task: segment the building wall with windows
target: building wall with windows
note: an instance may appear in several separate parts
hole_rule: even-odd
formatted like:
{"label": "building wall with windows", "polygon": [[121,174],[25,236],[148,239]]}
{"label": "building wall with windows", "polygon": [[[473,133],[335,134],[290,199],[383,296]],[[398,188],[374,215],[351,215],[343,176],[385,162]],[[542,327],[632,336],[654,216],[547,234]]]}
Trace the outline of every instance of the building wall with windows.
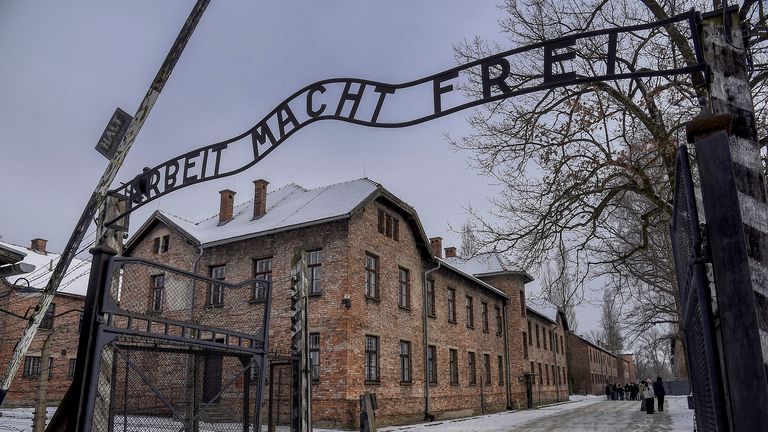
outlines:
{"label": "building wall with windows", "polygon": [[[378,425],[423,420],[426,415],[443,418],[507,409],[507,363],[520,364],[518,351],[507,351],[504,334],[518,321],[508,321],[505,329],[504,312],[509,290],[514,291],[516,305],[522,300],[520,293],[530,278],[521,274],[505,275],[510,290],[498,289],[436,257],[413,209],[378,186],[378,192],[365,199],[346,217],[238,240],[214,241],[203,246],[196,273],[221,277],[230,284],[255,277],[271,277],[273,284],[269,351],[277,358],[290,353],[290,259],[297,248],[309,253],[310,274],[316,274],[315,291],[309,298],[310,354],[313,372],[313,420],[317,426],[353,427],[358,423],[360,395],[367,391],[378,394],[377,421]],[[127,254],[192,271],[201,249],[182,221],[170,224],[160,218],[146,224],[129,243]],[[223,299],[207,291],[195,302],[207,311],[203,323],[228,323],[247,333],[255,330],[248,316],[263,305],[256,293],[224,293]],[[147,278],[142,296],[150,308],[157,299],[155,279]],[[449,292],[455,293],[454,320],[449,320]],[[424,273],[439,263],[442,267],[428,274],[428,291],[424,283]],[[467,297],[472,298],[472,322],[468,326]],[[426,403],[426,385],[430,378],[428,414]],[[424,326],[425,318],[429,336],[425,349]],[[226,230],[231,221],[219,224]],[[520,406],[514,397],[510,405]],[[271,204],[267,197],[267,216]]]}
{"label": "building wall with windows", "polygon": [[570,332],[567,335],[568,362],[571,370],[571,389],[573,394],[584,394],[605,395],[605,383],[619,383],[618,366],[618,357],[606,350],[578,335]]}
{"label": "building wall with windows", "polygon": [[568,400],[569,391],[568,380],[568,368],[565,345],[566,326],[562,314],[554,311],[550,314],[528,307],[526,326],[522,329],[528,341],[523,350],[523,357],[528,366],[527,373],[533,374],[532,385],[532,405],[536,406],[561,401]]}
{"label": "building wall with windows", "polygon": [[[89,262],[76,259],[68,270],[60,293],[56,295],[10,387],[3,406],[32,406],[39,397],[38,391],[46,361],[42,357],[43,345],[49,343],[47,395],[48,405],[55,406],[62,399],[72,380],[79,336],[80,316],[84,302],[84,295],[90,266]],[[40,288],[46,285],[50,276],[48,264],[59,255],[45,251],[45,241],[42,239],[42,249],[36,248],[35,240],[30,248],[3,243],[3,245],[26,253],[25,261],[37,266],[34,272],[0,279],[0,345],[0,364],[4,368],[10,361],[15,345],[19,340],[27,324],[25,317],[30,317],[40,299]]]}

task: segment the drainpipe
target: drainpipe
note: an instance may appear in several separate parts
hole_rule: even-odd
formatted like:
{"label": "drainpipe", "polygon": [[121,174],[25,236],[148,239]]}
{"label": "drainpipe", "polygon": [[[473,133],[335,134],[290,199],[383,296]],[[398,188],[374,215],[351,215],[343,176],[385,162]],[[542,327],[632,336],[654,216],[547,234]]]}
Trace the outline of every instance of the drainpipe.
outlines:
{"label": "drainpipe", "polygon": [[508,313],[509,299],[504,299],[502,319],[503,319],[502,327],[503,327],[504,352],[505,360],[504,362],[505,366],[506,391],[507,409],[510,410],[514,408],[512,403],[510,374],[509,355],[509,344],[508,321]]}
{"label": "drainpipe", "polygon": [[431,420],[432,416],[430,413],[429,388],[429,379],[427,375],[428,367],[428,317],[427,302],[428,296],[427,289],[428,275],[441,267],[441,261],[438,260],[437,266],[424,272],[423,281],[423,332],[424,338],[423,347],[424,353],[423,357],[424,365],[424,385],[425,403],[424,414],[426,420]]}

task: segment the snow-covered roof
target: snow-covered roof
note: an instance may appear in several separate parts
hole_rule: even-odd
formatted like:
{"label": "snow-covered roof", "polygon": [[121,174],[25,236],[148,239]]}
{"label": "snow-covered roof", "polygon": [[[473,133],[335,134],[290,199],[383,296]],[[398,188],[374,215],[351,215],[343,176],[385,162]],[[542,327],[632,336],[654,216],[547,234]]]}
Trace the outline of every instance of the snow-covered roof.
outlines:
{"label": "snow-covered roof", "polygon": [[517,269],[513,269],[512,265],[501,254],[494,252],[489,253],[483,253],[469,258],[453,257],[447,257],[443,259],[465,273],[476,276],[488,276],[496,274],[517,274],[521,275],[526,279],[526,283],[530,282],[534,279],[524,271]]}
{"label": "snow-covered roof", "polygon": [[[265,214],[253,220],[254,199],[233,207],[233,219],[220,226],[217,214],[197,222],[190,221],[166,211],[158,210],[143,224],[127,243],[126,251],[130,250],[143,235],[145,230],[157,219],[177,230],[191,241],[208,247],[282,231],[335,220],[348,217],[358,208],[366,203],[369,198],[382,195],[400,207],[409,214],[418,237],[423,237],[422,241],[417,240],[427,255],[432,256],[428,241],[414,209],[387,191],[378,183],[366,178],[362,178],[308,190],[294,183],[268,192],[266,201],[267,205]],[[445,267],[506,298],[503,292],[484,282],[454,263],[442,260]]]}
{"label": "snow-covered roof", "polygon": [[249,237],[301,226],[312,223],[317,223],[348,216],[351,212],[382,186],[366,178],[346,182],[313,189],[306,189],[295,184],[291,184],[267,193],[267,212],[262,216],[253,220],[254,199],[235,206],[233,213],[233,219],[223,225],[218,225],[218,214],[195,223],[161,210],[160,213],[182,230],[205,247]]}
{"label": "snow-covered roof", "polygon": [[557,307],[553,304],[545,300],[541,299],[532,298],[526,300],[526,307],[533,312],[545,318],[554,323],[557,323],[557,316],[558,312]]}
{"label": "snow-covered roof", "polygon": [[462,269],[455,266],[449,261],[443,258],[435,257],[442,265],[451,270],[462,275],[467,278],[504,298],[508,298],[508,296],[502,291],[483,281],[479,279],[473,275],[462,270]]}
{"label": "snow-covered roof", "polygon": [[[0,246],[25,254],[21,262],[35,266],[35,270],[31,272],[12,276],[5,278],[8,284],[26,288],[28,280],[30,288],[41,289],[45,288],[60,257],[60,254],[49,252],[42,254],[25,247],[0,241]],[[91,265],[91,261],[73,258],[59,286],[57,292],[82,296],[86,296]]]}

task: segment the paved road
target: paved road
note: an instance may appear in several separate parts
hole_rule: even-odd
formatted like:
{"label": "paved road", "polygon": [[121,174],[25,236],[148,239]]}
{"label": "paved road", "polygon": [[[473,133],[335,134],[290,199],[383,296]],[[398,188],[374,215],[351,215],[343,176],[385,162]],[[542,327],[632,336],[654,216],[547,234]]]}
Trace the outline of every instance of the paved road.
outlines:
{"label": "paved road", "polygon": [[644,432],[668,432],[693,431],[691,411],[684,405],[684,398],[668,400],[665,404],[665,412],[649,415],[640,410],[640,401],[604,401],[575,409],[560,412],[554,415],[532,420],[510,429],[515,432],[608,432],[621,431]]}

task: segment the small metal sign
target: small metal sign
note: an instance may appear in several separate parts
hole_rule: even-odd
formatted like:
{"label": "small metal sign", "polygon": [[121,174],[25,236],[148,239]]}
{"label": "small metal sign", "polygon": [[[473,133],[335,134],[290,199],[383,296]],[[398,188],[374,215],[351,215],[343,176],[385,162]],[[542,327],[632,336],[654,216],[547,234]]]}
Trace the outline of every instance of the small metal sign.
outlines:
{"label": "small metal sign", "polygon": [[126,133],[129,125],[132,119],[131,115],[125,112],[118,107],[108,123],[95,148],[100,153],[108,159],[111,160],[115,153],[118,145]]}

